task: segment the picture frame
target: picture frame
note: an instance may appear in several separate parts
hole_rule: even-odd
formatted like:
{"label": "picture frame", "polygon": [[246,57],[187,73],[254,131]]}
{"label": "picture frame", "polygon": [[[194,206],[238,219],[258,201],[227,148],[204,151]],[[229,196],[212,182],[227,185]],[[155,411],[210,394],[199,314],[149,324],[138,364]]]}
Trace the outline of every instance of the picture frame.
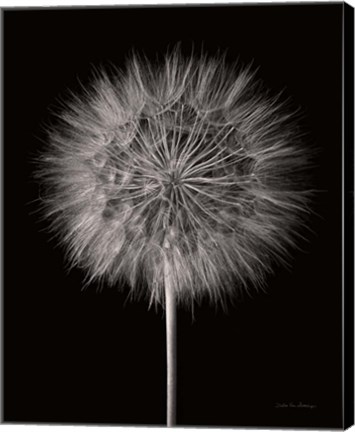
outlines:
{"label": "picture frame", "polygon": [[56,124],[58,108],[65,106],[69,93],[76,94],[89,87],[101,70],[124,70],[133,51],[142,54],[154,64],[177,45],[185,56],[195,53],[217,58],[223,54],[227,65],[249,66],[273,96],[279,94],[300,112],[298,123],[304,147],[311,152],[310,188],[315,191],[310,200],[305,238],[291,252],[287,267],[275,262],[262,288],[247,290],[236,287],[224,310],[203,298],[191,308],[177,307],[177,340],[176,427],[239,428],[346,429],[354,424],[354,131],[353,127],[354,111],[354,9],[345,2],[256,4],[144,5],[97,7],[2,8],[3,62],[3,268],[2,313],[3,317],[2,420],[5,424],[83,424],[160,427],[166,425],[166,368],[164,306],[149,307],[145,297],[131,300],[129,284],[86,283],[85,269],[70,266],[65,247],[54,238],[42,209],[45,198],[44,186],[36,176],[39,158],[49,145],[49,129]]}

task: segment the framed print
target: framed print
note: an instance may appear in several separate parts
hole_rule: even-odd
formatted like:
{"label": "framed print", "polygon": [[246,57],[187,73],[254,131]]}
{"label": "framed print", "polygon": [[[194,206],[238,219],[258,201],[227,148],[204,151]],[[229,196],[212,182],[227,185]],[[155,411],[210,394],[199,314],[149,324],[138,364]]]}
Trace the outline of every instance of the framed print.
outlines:
{"label": "framed print", "polygon": [[4,423],[77,424],[189,427],[345,429],[353,424],[353,305],[353,215],[354,157],[353,148],[353,9],[344,2],[317,3],[180,5],[95,7],[7,8],[2,9],[3,51],[3,419]]}

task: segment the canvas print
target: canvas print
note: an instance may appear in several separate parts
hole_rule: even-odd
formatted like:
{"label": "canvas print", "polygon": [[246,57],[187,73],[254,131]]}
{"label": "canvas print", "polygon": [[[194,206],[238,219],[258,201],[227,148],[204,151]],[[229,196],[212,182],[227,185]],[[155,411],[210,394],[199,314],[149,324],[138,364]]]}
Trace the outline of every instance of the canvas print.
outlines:
{"label": "canvas print", "polygon": [[343,139],[342,118],[343,30],[344,4],[332,3],[325,5],[231,5],[23,9],[4,10],[4,95],[5,115],[4,156],[5,261],[4,284],[4,418],[5,422],[168,426],[344,428],[343,284]]}

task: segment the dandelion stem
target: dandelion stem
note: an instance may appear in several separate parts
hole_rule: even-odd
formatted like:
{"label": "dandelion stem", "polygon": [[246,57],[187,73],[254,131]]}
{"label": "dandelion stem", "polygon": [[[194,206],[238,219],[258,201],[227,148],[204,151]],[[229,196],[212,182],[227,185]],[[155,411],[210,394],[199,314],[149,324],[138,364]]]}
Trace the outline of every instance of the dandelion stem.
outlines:
{"label": "dandelion stem", "polygon": [[165,302],[166,304],[166,342],[167,364],[167,426],[171,427],[176,425],[176,361],[177,363],[176,354],[176,312],[175,295],[172,283],[171,268],[168,258],[165,258],[164,263]]}

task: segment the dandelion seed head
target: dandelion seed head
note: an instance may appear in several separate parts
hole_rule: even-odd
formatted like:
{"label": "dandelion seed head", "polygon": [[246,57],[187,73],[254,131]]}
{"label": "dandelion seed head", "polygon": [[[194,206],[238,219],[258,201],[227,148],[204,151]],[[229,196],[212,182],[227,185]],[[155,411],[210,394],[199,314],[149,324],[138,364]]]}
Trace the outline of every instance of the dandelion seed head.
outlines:
{"label": "dandelion seed head", "polygon": [[49,145],[41,159],[41,180],[47,188],[45,199],[45,213],[62,242],[66,245],[70,262],[85,269],[90,280],[104,280],[113,286],[123,280],[131,285],[132,293],[141,294],[139,280],[144,280],[144,292],[152,303],[164,303],[164,262],[168,261],[177,301],[187,303],[207,297],[214,303],[237,291],[262,284],[274,261],[285,261],[296,240],[307,209],[307,191],[302,181],[302,175],[307,165],[307,154],[295,132],[292,116],[278,99],[267,94],[248,69],[234,69],[219,58],[193,57],[184,58],[180,53],[174,52],[157,65],[133,56],[124,70],[109,78],[103,73],[82,96],[73,96],[60,116],[60,121],[50,132]]}

